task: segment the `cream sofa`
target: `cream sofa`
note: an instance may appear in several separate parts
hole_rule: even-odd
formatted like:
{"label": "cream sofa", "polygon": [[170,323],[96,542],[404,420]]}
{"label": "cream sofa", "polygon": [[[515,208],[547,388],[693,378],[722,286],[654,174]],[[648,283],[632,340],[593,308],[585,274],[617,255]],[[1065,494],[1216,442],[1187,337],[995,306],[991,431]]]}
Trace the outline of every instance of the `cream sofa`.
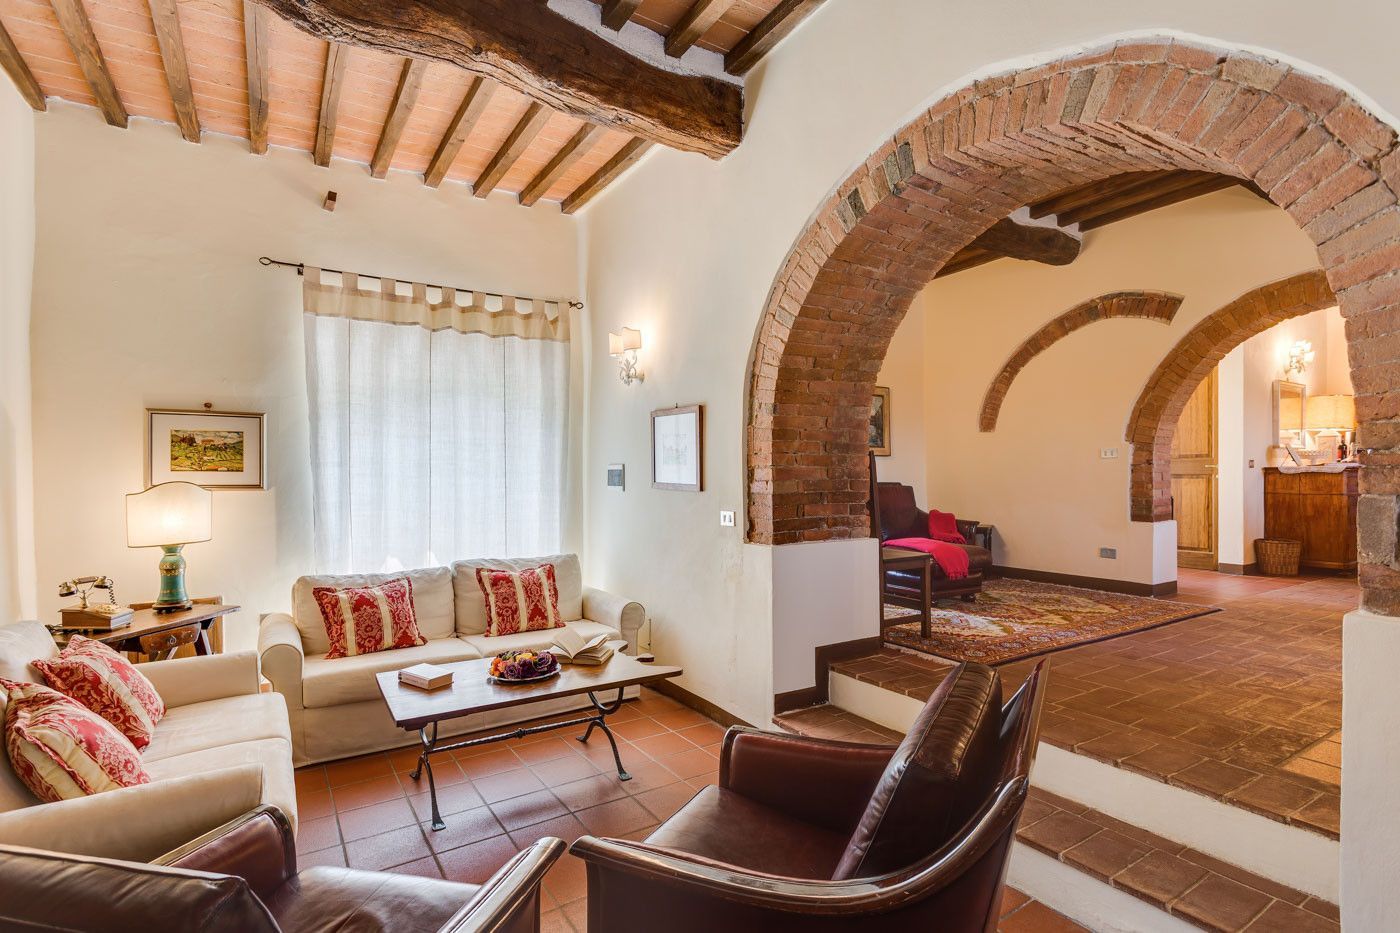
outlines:
{"label": "cream sofa", "polygon": [[[276,805],[295,823],[297,810],[287,709],[280,695],[261,692],[256,653],[243,652],[141,664],[140,670],[152,683],[168,709],[141,757],[152,783],[59,802],[41,802],[23,785],[10,767],[8,756],[0,751],[0,842],[92,856],[147,862],[263,804]],[[36,621],[0,626],[0,678],[43,684],[45,680],[28,662],[59,654],[49,630]],[[0,693],[0,720],[3,716],[4,698]]]}
{"label": "cream sofa", "polygon": [[[298,766],[411,744],[417,737],[395,726],[379,693],[375,675],[424,662],[440,664],[492,656],[511,649],[547,648],[554,638],[550,631],[487,637],[487,607],[474,573],[479,568],[521,569],[551,563],[555,565],[561,614],[568,626],[586,638],[605,631],[627,642],[629,654],[636,652],[638,632],[647,615],[640,604],[583,586],[578,556],[570,554],[535,558],[461,561],[452,566],[381,574],[303,576],[293,585],[291,614],[277,613],[262,617],[259,646],[263,674],[284,698],[289,712],[295,761]],[[313,587],[372,585],[404,575],[412,581],[416,617],[425,645],[328,660],[329,642],[312,593]],[[440,734],[456,734],[586,706],[587,698],[575,697],[443,724]]]}

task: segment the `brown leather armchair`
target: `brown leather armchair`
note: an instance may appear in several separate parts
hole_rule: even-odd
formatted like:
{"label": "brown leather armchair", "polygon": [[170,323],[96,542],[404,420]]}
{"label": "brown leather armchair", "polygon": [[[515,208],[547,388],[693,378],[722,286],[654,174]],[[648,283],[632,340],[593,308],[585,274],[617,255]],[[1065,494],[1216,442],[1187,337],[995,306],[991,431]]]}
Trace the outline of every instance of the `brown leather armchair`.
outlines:
{"label": "brown leather armchair", "polygon": [[292,831],[287,818],[276,808],[262,806],[148,865],[0,845],[0,928],[145,933],[172,930],[197,930],[213,933],[261,933],[317,931],[438,931],[442,933],[538,933],[540,920],[539,887],[545,873],[564,851],[564,841],[546,837],[513,858],[481,887],[400,874],[322,867],[297,872]]}
{"label": "brown leather armchair", "polygon": [[[917,507],[912,486],[893,482],[874,482],[872,486],[874,534],[881,543],[902,538],[928,537],[929,519],[928,512]],[[932,566],[931,594],[933,598],[959,596],[968,597],[980,592],[984,579],[993,566],[991,547],[991,527],[975,521],[957,520],[957,528],[968,543],[960,546],[969,556],[969,572],[967,578],[956,580],[946,579],[936,562]],[[922,607],[918,574],[907,570],[886,570],[882,582],[885,601],[914,608]]]}
{"label": "brown leather armchair", "polygon": [[710,933],[715,930],[820,931],[995,931],[1002,884],[1016,823],[1026,797],[1042,697],[1043,665],[1038,665],[1011,701],[1002,706],[999,678],[990,668],[965,664],[954,671],[930,699],[898,748],[837,742],[732,728],[723,743],[719,786],[706,788],[643,842],[581,837],[570,850],[588,863],[588,930],[615,933],[664,929],[668,933]]}

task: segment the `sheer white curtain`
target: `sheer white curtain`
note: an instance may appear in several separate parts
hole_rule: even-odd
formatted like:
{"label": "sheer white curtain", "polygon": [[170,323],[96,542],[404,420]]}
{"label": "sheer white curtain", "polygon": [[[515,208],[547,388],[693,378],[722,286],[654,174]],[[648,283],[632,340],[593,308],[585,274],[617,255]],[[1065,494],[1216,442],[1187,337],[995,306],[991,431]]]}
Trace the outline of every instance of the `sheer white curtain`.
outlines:
{"label": "sheer white curtain", "polygon": [[375,289],[361,289],[355,277],[347,274],[340,285],[324,284],[320,270],[307,268],[304,290],[305,334],[312,449],[316,559],[319,572],[369,572],[438,565],[478,556],[524,556],[557,552],[561,547],[567,444],[569,340],[567,314],[556,304],[443,290],[437,302],[421,284],[400,295],[393,280],[377,280]]}

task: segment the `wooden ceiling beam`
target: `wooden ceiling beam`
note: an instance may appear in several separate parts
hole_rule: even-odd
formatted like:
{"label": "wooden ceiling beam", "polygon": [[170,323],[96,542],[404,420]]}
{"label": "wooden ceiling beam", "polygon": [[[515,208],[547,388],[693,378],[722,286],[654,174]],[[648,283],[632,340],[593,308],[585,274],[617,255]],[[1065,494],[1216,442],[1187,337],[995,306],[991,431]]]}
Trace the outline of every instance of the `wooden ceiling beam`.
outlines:
{"label": "wooden ceiling beam", "polygon": [[333,154],[334,142],[338,121],[338,108],[344,85],[344,77],[350,54],[349,48],[336,42],[329,42],[324,70],[313,155],[315,164],[324,167],[329,165]]}
{"label": "wooden ceiling beam", "polygon": [[1161,193],[1155,197],[1089,218],[1081,222],[1081,229],[1089,230],[1143,213],[1237,185],[1238,179],[1221,175],[1213,175],[1197,179],[1194,184]]}
{"label": "wooden ceiling beam", "polygon": [[374,0],[258,0],[292,24],[322,38],[395,54],[447,63],[486,76],[553,109],[679,149],[719,158],[736,148],[742,136],[743,89],[739,84],[705,76],[673,72],[640,59],[602,35],[561,15],[543,3],[514,0],[405,0],[391,5]]}
{"label": "wooden ceiling beam", "polygon": [[545,125],[553,113],[539,103],[532,101],[505,141],[473,184],[473,196],[484,197],[490,194]]}
{"label": "wooden ceiling beam", "polygon": [[465,142],[488,105],[496,86],[494,82],[484,77],[475,77],[434,155],[424,176],[425,185],[436,188],[446,176]]}
{"label": "wooden ceiling beam", "polygon": [[[1205,173],[1183,171],[1165,173],[1143,184],[1134,185],[1120,192],[1101,198],[1077,208],[1056,214],[1058,222],[1065,226],[1090,220],[1098,216],[1114,212],[1182,189],[1194,187],[1204,179],[1224,177]],[[1226,185],[1234,183],[1234,179],[1228,179]]]}
{"label": "wooden ceiling beam", "polygon": [[561,209],[564,214],[572,214],[583,207],[645,154],[652,144],[649,140],[634,138],[622,147],[616,155],[562,201]]}
{"label": "wooden ceiling beam", "polygon": [[629,21],[640,5],[641,0],[605,0],[602,4],[601,18],[604,25],[613,30],[620,30]]}
{"label": "wooden ceiling beam", "polygon": [[571,139],[561,148],[544,168],[528,183],[519,196],[519,202],[525,206],[533,206],[564,174],[571,167],[592,148],[606,131],[598,125],[585,123]]}
{"label": "wooden ceiling beam", "polygon": [[1030,205],[1028,209],[1030,217],[1038,219],[1068,211],[1144,184],[1150,184],[1166,174],[1172,174],[1158,171],[1148,171],[1119,174],[1090,183],[1076,186]]}
{"label": "wooden ceiling beam", "polygon": [[1028,225],[1007,218],[998,222],[970,243],[971,247],[1002,256],[1054,265],[1067,265],[1077,258],[1082,248],[1082,240],[1057,227]]}
{"label": "wooden ceiling beam", "polygon": [[725,70],[730,74],[743,75],[794,29],[819,6],[822,0],[783,0],[725,55]]}
{"label": "wooden ceiling beam", "polygon": [[262,7],[248,0],[243,0],[245,49],[248,95],[249,141],[251,151],[255,154],[265,154],[268,146],[269,90],[269,58],[267,14]]}
{"label": "wooden ceiling beam", "polygon": [[384,178],[391,166],[393,156],[417,100],[428,62],[414,58],[406,58],[403,63],[397,87],[371,162],[371,176],[377,178]]}
{"label": "wooden ceiling beam", "polygon": [[2,23],[0,23],[0,65],[8,75],[28,104],[36,111],[46,111],[47,107],[44,93]]}
{"label": "wooden ceiling beam", "polygon": [[60,26],[106,120],[110,125],[126,128],[130,120],[113,81],[81,0],[49,0]]}
{"label": "wooden ceiling beam", "polygon": [[730,8],[736,0],[695,0],[676,25],[666,37],[664,47],[666,54],[673,57],[682,57]]}
{"label": "wooden ceiling beam", "polygon": [[201,129],[192,88],[176,0],[148,0],[153,26],[178,124],[183,138],[195,143],[201,142]]}

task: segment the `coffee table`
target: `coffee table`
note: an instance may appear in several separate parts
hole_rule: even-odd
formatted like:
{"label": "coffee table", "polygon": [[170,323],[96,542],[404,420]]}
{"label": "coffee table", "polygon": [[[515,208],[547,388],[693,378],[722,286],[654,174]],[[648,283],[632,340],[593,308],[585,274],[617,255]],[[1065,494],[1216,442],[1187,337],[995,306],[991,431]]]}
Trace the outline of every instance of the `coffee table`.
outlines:
{"label": "coffee table", "polygon": [[[410,775],[416,782],[424,772],[429,784],[433,830],[443,830],[446,825],[440,814],[430,759],[435,754],[586,724],[586,731],[576,738],[586,743],[596,727],[609,741],[620,781],[630,781],[606,718],[621,707],[625,688],[679,676],[682,668],[642,662],[617,652],[606,664],[597,666],[563,665],[559,675],[540,682],[509,685],[488,682],[490,658],[443,664],[454,672],[451,686],[429,691],[400,683],[397,670],[376,674],[379,688],[397,727],[418,732],[422,748],[416,765]],[[558,722],[547,722],[447,744],[439,744],[439,722],[581,694],[587,694],[594,713]],[[616,688],[617,696],[610,702],[601,702],[595,694]]]}

